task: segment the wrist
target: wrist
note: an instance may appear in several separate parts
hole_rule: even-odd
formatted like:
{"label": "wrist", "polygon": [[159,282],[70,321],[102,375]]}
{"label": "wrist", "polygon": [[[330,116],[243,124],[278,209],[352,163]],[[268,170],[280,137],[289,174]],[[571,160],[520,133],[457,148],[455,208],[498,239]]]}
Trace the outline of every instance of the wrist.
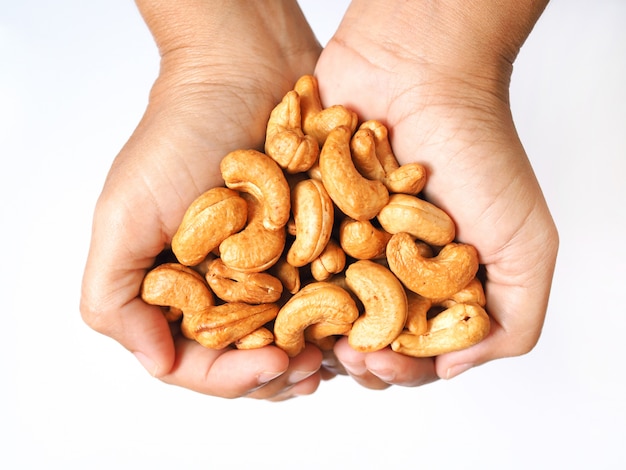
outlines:
{"label": "wrist", "polygon": [[360,52],[367,49],[367,54],[363,54],[369,60],[384,61],[378,65],[390,70],[400,68],[404,62],[417,63],[432,70],[471,81],[473,77],[507,84],[512,70],[512,65],[523,43],[546,6],[549,0],[440,0],[436,2],[421,0],[399,4],[382,0],[353,0],[334,39]]}

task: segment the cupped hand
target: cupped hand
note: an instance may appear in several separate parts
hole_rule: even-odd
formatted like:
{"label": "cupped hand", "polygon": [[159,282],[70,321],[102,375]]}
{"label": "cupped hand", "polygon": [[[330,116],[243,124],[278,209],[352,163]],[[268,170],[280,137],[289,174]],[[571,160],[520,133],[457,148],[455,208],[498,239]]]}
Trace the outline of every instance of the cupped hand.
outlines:
{"label": "cupped hand", "polygon": [[223,184],[219,171],[219,161],[227,153],[238,148],[262,148],[267,118],[271,110],[302,74],[311,73],[320,51],[320,47],[295,2],[273,2],[254,12],[258,5],[238,1],[221,11],[201,11],[202,3],[189,0],[179,4],[174,12],[160,11],[148,2],[138,2],[161,52],[161,71],[151,91],[148,107],[139,125],[113,163],[95,209],[91,242],[82,285],[81,312],[86,323],[96,330],[116,340],[133,353],[151,374],[166,382],[211,395],[223,397],[249,397],[280,400],[296,395],[312,393],[319,385],[322,354],[311,346],[291,361],[280,349],[270,346],[257,351],[209,350],[171,330],[159,308],[145,304],[138,296],[143,277],[160,253],[168,247],[187,207],[199,195],[211,187]]}
{"label": "cupped hand", "polygon": [[[533,349],[540,335],[545,316],[558,245],[558,234],[536,178],[515,129],[508,101],[510,67],[506,65],[475,70],[428,56],[430,45],[412,49],[414,37],[393,38],[393,31],[377,35],[371,31],[373,23],[364,23],[363,15],[348,15],[322,54],[315,70],[324,106],[343,104],[356,112],[362,120],[378,119],[388,127],[392,146],[400,163],[421,162],[429,173],[424,196],[451,215],[456,224],[458,240],[476,246],[484,269],[487,309],[493,322],[488,338],[473,347],[434,358],[411,358],[395,353],[388,348],[374,353],[359,353],[351,349],[344,338],[336,344],[335,354],[349,374],[367,388],[381,389],[393,384],[416,386],[442,378],[451,378],[472,367],[500,358],[524,354]],[[380,28],[384,28],[384,20],[378,15]]]}

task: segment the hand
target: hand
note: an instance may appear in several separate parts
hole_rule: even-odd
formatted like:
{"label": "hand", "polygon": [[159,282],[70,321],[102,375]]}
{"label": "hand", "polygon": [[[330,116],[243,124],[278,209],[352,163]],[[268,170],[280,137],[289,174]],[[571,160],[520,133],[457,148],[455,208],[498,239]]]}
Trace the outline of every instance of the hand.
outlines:
{"label": "hand", "polygon": [[159,308],[145,304],[138,296],[143,277],[161,251],[167,248],[188,205],[205,190],[223,184],[219,171],[219,160],[227,153],[238,148],[262,148],[267,118],[271,110],[301,75],[312,72],[320,51],[320,47],[295,1],[254,2],[234,1],[221,7],[214,2],[186,0],[178,2],[138,2],[142,14],[154,36],[161,54],[161,70],[152,90],[148,107],[135,132],[114,161],[95,209],[91,246],[84,274],[81,308],[84,321],[96,330],[115,339],[134,354],[151,374],[166,382],[211,395],[226,397],[246,396],[279,400],[295,395],[312,393],[320,383],[322,354],[312,346],[291,360],[275,346],[253,351],[209,350],[172,332]]}
{"label": "hand", "polygon": [[380,119],[389,129],[392,146],[400,163],[418,161],[426,166],[429,174],[425,196],[452,216],[456,223],[458,240],[475,246],[486,271],[487,308],[492,320],[491,334],[477,346],[431,359],[407,358],[388,349],[368,354],[356,353],[343,338],[335,347],[336,357],[358,382],[369,388],[384,388],[392,384],[416,386],[441,378],[451,378],[469,368],[494,359],[528,353],[538,341],[545,316],[558,245],[558,234],[530,164],[516,133],[508,101],[508,88],[512,61],[541,10],[530,9],[517,29],[506,22],[506,17],[490,16],[492,29],[473,29],[474,11],[463,10],[462,2],[448,1],[462,6],[450,17],[440,18],[441,10],[430,11],[419,2],[400,8],[391,8],[384,2],[354,0],[338,30],[323,52],[315,69],[323,105],[343,104],[357,112],[361,119]]}

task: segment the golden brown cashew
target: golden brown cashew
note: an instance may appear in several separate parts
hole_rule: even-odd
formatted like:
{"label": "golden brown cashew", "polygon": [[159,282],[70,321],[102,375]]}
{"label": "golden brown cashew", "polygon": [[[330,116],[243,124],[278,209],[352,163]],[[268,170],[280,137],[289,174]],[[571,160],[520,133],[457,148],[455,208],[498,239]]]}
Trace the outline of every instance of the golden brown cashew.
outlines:
{"label": "golden brown cashew", "polygon": [[432,304],[448,308],[456,303],[475,303],[484,308],[486,304],[486,299],[482,283],[478,278],[474,278],[463,288],[454,294],[450,298],[444,299],[434,299]]}
{"label": "golden brown cashew", "polygon": [[373,259],[385,257],[386,246],[392,235],[374,226],[370,221],[357,221],[349,217],[345,217],[342,221],[339,228],[339,238],[340,244],[344,251],[350,256],[357,259]]}
{"label": "golden brown cashew", "polygon": [[282,295],[283,287],[279,279],[267,273],[247,273],[236,270],[226,266],[222,260],[218,258],[209,263],[206,279],[209,286],[217,297],[227,302],[242,302],[251,304],[270,303],[278,301]]}
{"label": "golden brown cashew", "polygon": [[454,223],[447,213],[430,203],[414,196],[403,194],[392,194],[389,198],[388,202],[379,212],[377,218],[383,228],[391,234],[406,232],[419,239],[431,245],[442,246],[452,241],[455,236],[455,227]]}
{"label": "golden brown cashew", "polygon": [[358,309],[350,294],[340,287],[326,282],[315,282],[305,286],[288,301],[280,310],[276,318],[274,325],[275,344],[282,349],[291,357],[295,356],[300,353],[305,346],[304,332],[307,327],[322,322],[335,325],[339,328],[351,325],[358,316]]}
{"label": "golden brown cashew", "polygon": [[350,129],[350,133],[354,132],[358,123],[358,119],[357,114],[340,105],[336,105],[323,109],[319,93],[318,83],[315,77],[310,75],[304,75],[295,84],[294,89],[298,94],[300,98],[300,104],[302,124],[302,128],[305,134],[313,136],[318,142],[320,146],[323,145],[330,131],[339,126],[345,126]]}
{"label": "golden brown cashew", "polygon": [[351,290],[356,294],[363,304],[365,311],[354,323],[348,337],[348,342],[353,349],[363,352],[370,352],[382,349],[389,345],[401,332],[406,322],[408,305],[404,288],[398,279],[387,268],[369,260],[360,260],[350,265],[346,271],[346,281]]}
{"label": "golden brown cashew", "polygon": [[254,305],[233,302],[211,307],[197,314],[183,316],[183,321],[181,325],[181,330],[184,336],[196,341],[205,347],[212,349],[222,349],[244,337],[275,318],[279,309],[278,305],[273,303]]}
{"label": "golden brown cashew", "polygon": [[149,271],[144,278],[141,288],[141,298],[148,304],[171,308],[169,312],[165,312],[166,319],[171,322],[179,319],[181,315],[194,315],[214,305],[214,297],[202,277],[192,269],[177,263],[167,263],[158,266]]}
{"label": "golden brown cashew", "polygon": [[313,278],[318,281],[325,281],[335,274],[340,273],[345,268],[346,262],[346,257],[344,252],[337,242],[332,239],[331,238],[325,248],[319,256],[310,263],[310,268]]}
{"label": "golden brown cashew", "polygon": [[424,166],[416,162],[399,165],[390,147],[386,128],[380,123],[376,121],[366,121],[353,136],[350,145],[355,166],[360,173],[367,178],[381,181],[391,193],[400,193],[416,195],[423,189],[426,181],[426,171]]}
{"label": "golden brown cashew", "polygon": [[319,146],[317,140],[313,137],[303,133],[301,123],[300,98],[296,91],[292,90],[288,92],[271,113],[267,125],[265,147],[266,154],[275,160],[288,173],[306,172],[317,160],[319,153]]}
{"label": "golden brown cashew", "polygon": [[220,259],[229,267],[244,272],[260,272],[266,270],[278,261],[284,249],[286,237],[285,227],[270,230],[264,225],[265,217],[265,206],[253,196],[243,192],[242,197],[247,202],[248,212],[248,223],[243,230],[228,237],[219,246]]}
{"label": "golden brown cashew", "polygon": [[300,290],[301,284],[300,272],[298,268],[289,264],[284,257],[281,257],[278,262],[269,269],[269,273],[273,275],[279,279],[284,287],[284,291],[294,294]]}
{"label": "golden brown cashew", "polygon": [[237,150],[225,155],[220,164],[221,173],[227,187],[251,194],[263,205],[263,226],[269,230],[277,230],[285,226],[290,216],[290,189],[282,169],[273,159],[263,153],[253,150]]}
{"label": "golden brown cashew", "polygon": [[408,304],[408,310],[407,319],[404,328],[410,333],[418,335],[426,333],[428,330],[427,318],[428,320],[428,313],[434,303],[431,300],[421,296],[407,289],[406,292]]}
{"label": "golden brown cashew", "polygon": [[320,153],[319,164],[322,181],[331,198],[343,213],[356,220],[369,220],[376,216],[389,200],[389,194],[386,188],[380,181],[366,179],[357,171],[353,163],[350,151],[350,129],[344,126],[340,126],[331,131]]}
{"label": "golden brown cashew", "polygon": [[490,327],[490,320],[484,309],[477,304],[457,303],[428,321],[427,332],[419,335],[406,332],[401,334],[392,342],[391,347],[396,352],[415,357],[431,357],[467,348],[481,341],[488,335]]}
{"label": "golden brown cashew", "polygon": [[408,289],[430,299],[441,299],[450,297],[463,288],[475,277],[479,267],[477,251],[473,246],[459,243],[451,243],[443,247],[437,256],[430,258],[425,258],[421,256],[412,236],[406,233],[399,233],[392,236],[387,246],[387,259],[390,269]]}
{"label": "golden brown cashew", "polygon": [[227,188],[217,187],[207,191],[197,198],[188,208],[177,231],[172,240],[172,250],[180,263],[189,266],[193,266],[202,262],[210,252],[216,248],[222,241],[232,234],[238,231],[245,225],[247,217],[247,208],[245,200],[236,192]]}
{"label": "golden brown cashew", "polygon": [[306,265],[318,257],[324,249],[330,238],[334,219],[334,208],[333,203],[321,181],[306,179],[296,184],[292,191],[291,204],[295,226],[295,239],[287,253],[287,261],[294,266],[299,267]]}
{"label": "golden brown cashew", "polygon": [[264,327],[260,327],[245,336],[234,342],[235,347],[242,350],[257,349],[268,345],[272,343],[274,339],[273,333],[269,329]]}

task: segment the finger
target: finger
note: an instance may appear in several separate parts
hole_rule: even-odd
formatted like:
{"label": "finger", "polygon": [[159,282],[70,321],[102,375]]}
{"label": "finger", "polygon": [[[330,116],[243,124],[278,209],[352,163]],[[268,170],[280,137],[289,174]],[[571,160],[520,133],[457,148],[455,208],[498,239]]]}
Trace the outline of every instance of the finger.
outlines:
{"label": "finger", "polygon": [[321,372],[317,372],[312,375],[290,387],[288,387],[278,394],[272,397],[268,398],[268,401],[275,402],[279,402],[302,396],[313,394],[318,388],[321,382]]}
{"label": "finger", "polygon": [[367,361],[368,353],[364,353],[358,352],[351,348],[348,343],[347,338],[342,338],[335,344],[334,351],[337,358],[349,375],[359,384],[369,389],[380,390],[388,388],[390,384],[382,380],[368,370]]}
{"label": "finger", "polygon": [[277,347],[269,346],[254,350],[239,350],[233,349],[213,350],[202,346],[198,343],[180,336],[176,338],[176,361],[171,372],[160,379],[166,383],[179,386],[208,395],[226,398],[234,398],[241,397],[260,386],[285,373],[289,365],[289,360],[285,353]]}
{"label": "finger", "polygon": [[309,381],[309,385],[303,385],[296,389],[304,392],[317,382],[316,389],[321,377],[318,372],[321,366],[323,357],[321,351],[316,347],[308,343],[304,350],[299,354],[289,360],[289,364],[284,373],[279,376],[270,382],[258,388],[247,396],[258,399],[271,399],[281,396],[288,390],[293,388],[298,384],[308,379],[314,375],[318,376]]}
{"label": "finger", "polygon": [[409,387],[415,387],[427,384],[439,379],[435,371],[435,361],[431,358],[416,358],[397,353],[389,348],[386,348],[381,350],[367,354],[365,358],[365,364],[369,372],[384,382],[391,385],[397,385]]}

